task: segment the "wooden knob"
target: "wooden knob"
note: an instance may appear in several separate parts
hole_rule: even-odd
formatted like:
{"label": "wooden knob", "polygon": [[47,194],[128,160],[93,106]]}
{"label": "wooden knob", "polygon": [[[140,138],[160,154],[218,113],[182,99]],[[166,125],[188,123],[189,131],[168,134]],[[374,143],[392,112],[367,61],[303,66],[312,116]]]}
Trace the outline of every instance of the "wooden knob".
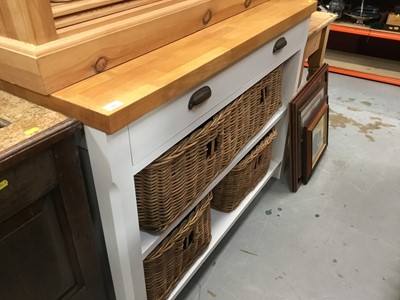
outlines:
{"label": "wooden knob", "polygon": [[105,70],[107,66],[107,59],[104,57],[100,57],[96,62],[95,64],[95,68],[96,72],[100,73],[101,72]]}
{"label": "wooden knob", "polygon": [[207,25],[210,21],[212,17],[212,12],[211,10],[207,10],[204,15],[202,20],[204,25]]}
{"label": "wooden knob", "polygon": [[245,8],[248,8],[251,4],[252,1],[250,0],[245,0],[244,4]]}

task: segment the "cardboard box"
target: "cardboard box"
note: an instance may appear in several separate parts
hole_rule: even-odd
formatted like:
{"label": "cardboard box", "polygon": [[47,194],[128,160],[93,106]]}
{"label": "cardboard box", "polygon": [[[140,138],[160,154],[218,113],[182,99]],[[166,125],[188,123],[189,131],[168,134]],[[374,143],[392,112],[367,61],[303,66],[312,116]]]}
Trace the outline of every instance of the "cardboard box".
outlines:
{"label": "cardboard box", "polygon": [[392,13],[389,13],[386,23],[387,24],[389,25],[400,26],[400,14],[395,14],[394,12],[390,12]]}

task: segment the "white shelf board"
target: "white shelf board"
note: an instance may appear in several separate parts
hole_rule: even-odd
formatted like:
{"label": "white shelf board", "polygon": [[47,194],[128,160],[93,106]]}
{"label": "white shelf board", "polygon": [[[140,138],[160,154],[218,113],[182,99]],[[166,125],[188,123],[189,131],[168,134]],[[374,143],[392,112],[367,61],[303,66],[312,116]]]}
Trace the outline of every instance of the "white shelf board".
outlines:
{"label": "white shelf board", "polygon": [[[175,228],[184,218],[227,174],[258,142],[260,140],[278,123],[287,112],[287,107],[282,106],[273,116],[260,131],[238,154],[224,170],[223,172],[216,177],[202,194],[193,203],[193,204],[188,207],[164,232],[159,235],[153,235],[143,231],[140,231],[141,242],[142,256],[143,259]],[[278,133],[278,139],[279,137],[279,131]]]}
{"label": "white shelf board", "polygon": [[212,209],[211,212],[211,229],[212,239],[208,247],[205,251],[194,263],[181,280],[173,291],[168,299],[172,300],[178,295],[191,278],[201,266],[215,248],[253,200],[264,186],[271,178],[280,165],[281,164],[271,160],[269,169],[266,175],[257,185],[245,198],[235,210],[229,213],[218,212]]}

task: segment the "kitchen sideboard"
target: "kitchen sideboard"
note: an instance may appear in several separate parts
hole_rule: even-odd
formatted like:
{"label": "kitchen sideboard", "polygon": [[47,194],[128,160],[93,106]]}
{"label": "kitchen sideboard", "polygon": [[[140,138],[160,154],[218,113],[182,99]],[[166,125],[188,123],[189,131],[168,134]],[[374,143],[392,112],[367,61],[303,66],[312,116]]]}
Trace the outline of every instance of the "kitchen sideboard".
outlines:
{"label": "kitchen sideboard", "polygon": [[[6,82],[0,84],[2,88],[37,103],[73,116],[84,123],[85,138],[81,140],[82,146],[88,150],[101,216],[115,292],[118,300],[146,300],[146,291],[143,261],[163,240],[252,148],[274,128],[278,134],[274,142],[269,171],[233,212],[224,213],[211,210],[211,242],[174,289],[169,297],[174,299],[269,179],[281,176],[288,124],[287,105],[295,93],[301,70],[305,44],[308,36],[309,18],[316,7],[316,2],[307,0],[271,0],[158,49],[49,95],[43,95],[23,89]],[[151,234],[140,229],[135,186],[135,177],[153,162],[224,109],[268,74],[280,66],[282,67],[282,76],[280,89],[282,105],[261,128],[235,155],[194,201],[161,233]],[[194,96],[202,94],[200,101]],[[165,174],[166,181],[170,174]],[[269,93],[265,89],[261,93]]]}

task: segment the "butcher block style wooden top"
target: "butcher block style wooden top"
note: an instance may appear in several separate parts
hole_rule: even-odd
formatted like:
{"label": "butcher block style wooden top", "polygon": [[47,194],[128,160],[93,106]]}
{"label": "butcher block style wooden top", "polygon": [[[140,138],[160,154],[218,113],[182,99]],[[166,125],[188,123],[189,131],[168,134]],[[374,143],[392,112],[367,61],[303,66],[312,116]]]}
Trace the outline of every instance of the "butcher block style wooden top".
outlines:
{"label": "butcher block style wooden top", "polygon": [[192,87],[227,67],[259,47],[310,16],[316,10],[316,2],[309,0],[272,0],[267,2],[151,52],[68,87],[47,96],[24,90],[3,82],[0,86],[30,100],[80,120],[86,125],[107,133],[112,134]]}

